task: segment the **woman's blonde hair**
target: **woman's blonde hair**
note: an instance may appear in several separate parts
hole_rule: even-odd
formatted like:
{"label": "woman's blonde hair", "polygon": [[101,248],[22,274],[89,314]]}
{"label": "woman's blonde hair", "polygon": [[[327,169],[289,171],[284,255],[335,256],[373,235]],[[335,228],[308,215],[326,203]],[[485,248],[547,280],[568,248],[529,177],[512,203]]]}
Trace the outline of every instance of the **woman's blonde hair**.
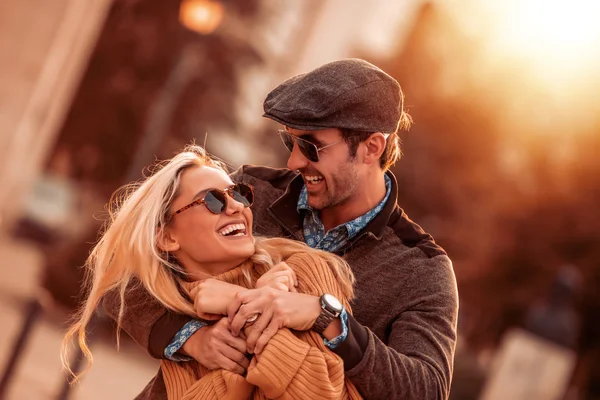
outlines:
{"label": "woman's blonde hair", "polygon": [[[181,282],[185,272],[173,257],[159,249],[157,243],[170,219],[170,210],[172,203],[177,196],[182,172],[191,167],[207,166],[227,171],[224,164],[210,157],[202,147],[190,144],[184,150],[168,161],[157,164],[154,173],[142,182],[126,185],[114,193],[107,208],[109,215],[104,227],[102,236],[91,252],[85,264],[86,271],[83,290],[87,292],[87,298],[76,315],[62,342],[61,360],[67,372],[71,374],[74,382],[80,377],[71,368],[69,362],[69,350],[73,338],[77,337],[78,344],[89,364],[82,374],[91,367],[93,360],[86,338],[86,329],[104,295],[115,290],[120,298],[120,307],[117,322],[117,345],[125,305],[125,293],[132,284],[142,284],[146,290],[166,308],[175,312],[195,317],[193,303],[181,293]],[[248,272],[245,276],[250,277],[250,270],[256,265],[261,265],[268,269],[297,252],[313,251],[319,253],[329,265],[340,283],[343,292],[352,298],[354,278],[347,264],[340,258],[330,253],[310,248],[303,243],[281,238],[255,238],[255,253],[242,265]]]}

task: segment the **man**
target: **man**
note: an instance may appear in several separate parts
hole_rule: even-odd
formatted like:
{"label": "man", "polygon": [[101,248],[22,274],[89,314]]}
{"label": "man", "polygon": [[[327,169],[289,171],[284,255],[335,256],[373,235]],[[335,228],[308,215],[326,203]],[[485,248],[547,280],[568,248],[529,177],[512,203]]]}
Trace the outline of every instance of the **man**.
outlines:
{"label": "man", "polygon": [[[145,293],[131,293],[123,323],[124,329],[156,358],[190,356],[209,368],[224,368],[241,373],[248,365],[246,352],[258,352],[280,326],[319,331],[329,348],[343,359],[346,375],[366,399],[445,399],[449,394],[455,345],[458,302],[456,284],[451,262],[442,248],[397,206],[397,182],[389,168],[400,156],[398,129],[409,127],[410,119],[403,109],[403,95],[397,82],[380,69],[362,60],[348,59],[327,64],[309,73],[291,78],[269,93],[264,104],[265,116],[282,124],[286,128],[278,132],[290,153],[287,170],[245,165],[231,175],[234,180],[255,186],[254,231],[259,235],[289,237],[304,241],[310,246],[343,255],[356,276],[353,316],[346,313],[332,297],[324,293],[321,298],[266,288],[244,291],[230,307],[231,322],[225,318],[211,326],[165,311]],[[245,320],[260,315],[254,324],[256,333],[244,340],[236,336]],[[107,309],[114,318],[118,303],[108,301]]]}

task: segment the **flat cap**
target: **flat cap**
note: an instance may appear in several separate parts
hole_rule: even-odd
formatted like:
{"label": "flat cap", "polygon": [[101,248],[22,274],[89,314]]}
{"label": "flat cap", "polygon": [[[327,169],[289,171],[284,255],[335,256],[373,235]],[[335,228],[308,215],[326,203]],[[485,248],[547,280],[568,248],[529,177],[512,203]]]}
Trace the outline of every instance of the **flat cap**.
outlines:
{"label": "flat cap", "polygon": [[269,93],[264,102],[264,116],[292,128],[303,130],[318,130],[328,128],[336,128],[370,132],[394,133],[397,129],[403,108],[403,96],[400,86],[396,80],[376,66],[360,59],[345,59],[326,64],[308,73],[295,76],[287,80]]}

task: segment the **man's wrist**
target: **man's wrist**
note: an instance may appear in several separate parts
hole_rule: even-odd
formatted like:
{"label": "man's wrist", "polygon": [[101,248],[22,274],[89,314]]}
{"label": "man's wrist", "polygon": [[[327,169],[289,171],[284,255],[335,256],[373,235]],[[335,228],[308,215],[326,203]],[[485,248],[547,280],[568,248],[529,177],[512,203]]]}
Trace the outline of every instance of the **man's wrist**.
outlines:
{"label": "man's wrist", "polygon": [[[323,336],[326,329],[328,330],[328,334],[331,335],[339,332],[339,318],[343,309],[342,303],[336,298],[330,294],[325,293],[319,299],[321,311],[314,323],[312,329]],[[333,322],[337,319],[338,323]],[[333,323],[333,327],[329,327]]]}
{"label": "man's wrist", "polygon": [[314,305],[311,309],[310,329],[313,329],[314,325],[322,310],[321,308],[320,297],[316,296],[311,296],[313,301],[314,301]]}
{"label": "man's wrist", "polygon": [[338,336],[342,333],[342,324],[340,318],[341,317],[339,317],[332,319],[332,320],[325,330],[321,334],[325,339],[330,340]]}
{"label": "man's wrist", "polygon": [[324,339],[324,343],[328,348],[332,350],[336,348],[342,344],[347,339],[349,332],[348,320],[348,316],[347,312],[343,306],[340,316],[334,320],[330,325],[335,327],[328,332],[329,327],[323,333]]}
{"label": "man's wrist", "polygon": [[184,348],[188,345],[188,340],[199,330],[207,325],[206,323],[198,320],[191,320],[180,329],[173,338],[169,345],[165,348],[164,353],[165,358],[174,361],[187,361],[191,360]]}
{"label": "man's wrist", "polygon": [[193,353],[192,347],[195,340],[201,340],[200,336],[204,334],[209,325],[205,324],[202,326],[186,340],[177,353],[177,354],[182,356],[191,358]]}

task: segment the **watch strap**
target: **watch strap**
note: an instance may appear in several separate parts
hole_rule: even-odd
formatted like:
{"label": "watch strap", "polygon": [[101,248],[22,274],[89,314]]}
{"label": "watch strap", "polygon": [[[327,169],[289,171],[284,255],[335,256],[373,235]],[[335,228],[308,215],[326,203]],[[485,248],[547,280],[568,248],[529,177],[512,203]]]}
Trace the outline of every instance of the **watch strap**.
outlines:
{"label": "watch strap", "polygon": [[315,321],[315,322],[312,329],[317,333],[321,333],[329,326],[331,322],[335,317],[335,315],[324,308],[322,308],[320,314]]}
{"label": "watch strap", "polygon": [[328,309],[328,305],[324,300],[324,294],[320,299],[321,309],[321,313],[317,318],[312,328],[316,333],[321,333],[329,326],[333,319],[339,317],[340,313]]}

